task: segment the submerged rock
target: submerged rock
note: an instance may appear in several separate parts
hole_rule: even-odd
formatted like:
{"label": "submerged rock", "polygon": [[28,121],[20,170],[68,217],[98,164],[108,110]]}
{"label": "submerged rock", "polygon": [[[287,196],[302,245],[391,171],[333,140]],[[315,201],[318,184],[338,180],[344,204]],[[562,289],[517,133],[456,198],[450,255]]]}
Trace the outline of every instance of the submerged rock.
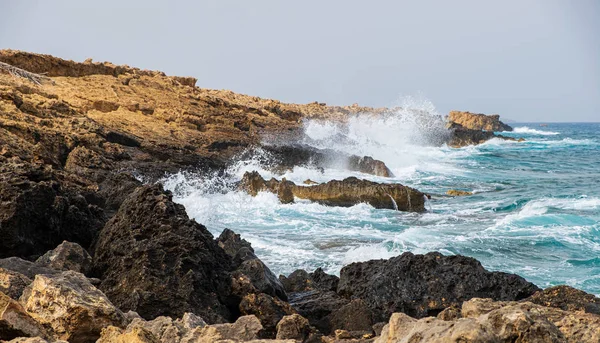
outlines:
{"label": "submerged rock", "polygon": [[[347,207],[365,202],[376,208],[395,209],[403,211],[425,211],[425,194],[413,188],[399,184],[378,183],[366,180],[361,180],[354,177],[350,177],[340,181],[334,180],[314,186],[300,186],[285,180],[279,181],[273,178],[266,182],[257,171],[245,173],[239,185],[239,189],[243,190],[254,196],[261,191],[268,191],[278,194],[281,200],[280,185],[285,184],[294,196],[302,199],[306,199],[330,206],[342,206]],[[281,202],[290,202],[287,198]]]}
{"label": "submerged rock", "polygon": [[453,305],[459,305],[463,302],[475,297],[487,297],[497,300],[521,300],[537,292],[539,288],[517,275],[498,272],[490,272],[484,269],[478,261],[472,258],[458,255],[448,256],[433,252],[418,256],[408,252],[388,260],[375,260],[347,265],[341,270],[338,292],[342,296],[353,299],[359,298],[365,301],[373,312],[375,322],[385,320],[394,312],[402,312],[417,318],[436,315],[444,309]]}
{"label": "submerged rock", "polygon": [[461,125],[465,128],[475,130],[481,130],[493,132],[504,131],[512,131],[513,128],[499,120],[500,116],[496,114],[492,115],[478,114],[469,112],[455,111],[450,111],[448,118],[450,122],[456,123]]}
{"label": "submerged rock", "polygon": [[232,318],[226,303],[231,291],[231,284],[229,272],[232,267],[232,260],[218,245],[205,227],[188,218],[182,205],[173,203],[171,192],[165,192],[160,185],[139,187],[124,201],[119,210],[100,233],[96,246],[94,260],[94,270],[102,279],[100,287],[117,306],[124,311],[132,310],[138,312],[143,318],[150,319],[163,315],[179,317],[188,311],[197,314],[209,322],[224,322]]}
{"label": "submerged rock", "polygon": [[471,195],[474,193],[467,191],[451,189],[446,192],[447,195],[452,196],[466,196]]}

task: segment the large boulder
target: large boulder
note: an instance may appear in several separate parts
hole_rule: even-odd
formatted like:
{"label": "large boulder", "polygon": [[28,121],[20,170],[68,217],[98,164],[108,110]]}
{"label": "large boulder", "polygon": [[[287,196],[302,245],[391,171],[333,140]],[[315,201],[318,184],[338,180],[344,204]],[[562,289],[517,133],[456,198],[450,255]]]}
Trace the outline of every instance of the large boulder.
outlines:
{"label": "large boulder", "polygon": [[71,271],[68,271],[53,275],[37,275],[32,284],[27,287],[23,293],[20,300],[28,314],[38,322],[51,329],[51,334],[54,338],[66,340],[70,342],[94,342],[100,335],[102,328],[112,325],[120,327],[126,325],[123,313],[112,304],[105,295],[93,286],[86,277],[79,273]]}
{"label": "large boulder", "polygon": [[432,343],[455,342],[473,343],[484,342],[512,342],[531,343],[535,342],[578,343],[588,343],[600,341],[600,316],[579,312],[571,312],[549,307],[545,307],[528,302],[494,302],[490,299],[481,299],[475,298],[463,304],[461,318],[448,321],[430,317],[417,320],[403,313],[394,313],[378,338],[374,343]]}
{"label": "large boulder", "polygon": [[218,245],[205,227],[188,218],[183,206],[172,202],[172,193],[164,191],[161,185],[139,187],[124,201],[119,210],[100,233],[95,249],[94,262],[94,271],[102,280],[100,287],[111,300],[124,311],[132,310],[138,312],[143,318],[150,319],[160,316],[180,317],[186,312],[191,312],[199,315],[209,323],[224,322],[233,319],[227,306],[231,290],[231,282],[229,272],[232,267],[232,260]]}
{"label": "large boulder", "polygon": [[521,300],[539,291],[538,287],[519,276],[500,272],[490,272],[484,269],[478,261],[472,258],[458,255],[454,256],[445,256],[436,252],[418,256],[409,252],[386,260],[375,260],[347,265],[341,270],[338,294],[351,299],[361,298],[368,304],[374,315],[374,322],[385,320],[394,312],[402,312],[417,318],[436,315],[444,309],[453,305],[459,305],[464,301],[477,297],[498,300]]}
{"label": "large boulder", "polygon": [[298,314],[294,314],[285,316],[277,323],[277,330],[276,339],[293,339],[297,341],[303,342],[308,339],[310,335],[312,330],[310,326],[309,321],[305,318]]}
{"label": "large boulder", "polygon": [[289,202],[289,199],[282,199],[281,184],[285,184],[290,189],[293,196],[331,206],[343,206],[347,207],[362,203],[368,203],[376,208],[394,209],[404,211],[425,211],[426,194],[410,187],[399,184],[378,183],[351,177],[341,180],[333,180],[322,184],[311,186],[301,186],[285,180],[279,181],[273,178],[268,181],[264,180],[257,171],[245,173],[239,185],[239,189],[254,195],[261,191],[269,191],[279,195],[281,202]]}
{"label": "large boulder", "polygon": [[449,121],[455,123],[459,124],[468,129],[477,130],[492,131],[490,132],[499,131],[512,131],[513,128],[499,120],[500,116],[496,114],[492,115],[479,114],[475,113],[458,111],[450,111],[448,118]]}
{"label": "large boulder", "polygon": [[36,264],[42,266],[51,268],[56,270],[63,271],[71,270],[84,274],[88,274],[92,266],[92,258],[87,251],[78,244],[66,241],[64,241],[54,249],[49,251],[36,260]]}

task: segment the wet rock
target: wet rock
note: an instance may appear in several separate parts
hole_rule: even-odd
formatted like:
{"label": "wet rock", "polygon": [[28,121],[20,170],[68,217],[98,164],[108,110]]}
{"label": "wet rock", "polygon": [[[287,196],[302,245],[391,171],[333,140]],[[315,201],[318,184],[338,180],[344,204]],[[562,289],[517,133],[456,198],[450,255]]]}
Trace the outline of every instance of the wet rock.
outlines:
{"label": "wet rock", "polygon": [[493,132],[504,131],[510,131],[514,130],[510,126],[505,124],[499,120],[500,116],[496,114],[492,115],[479,114],[467,112],[455,111],[450,111],[448,118],[449,121],[455,123],[459,124],[468,129],[489,131]]}
{"label": "wet rock", "polygon": [[341,271],[338,292],[342,296],[353,299],[358,298],[363,299],[373,311],[375,322],[385,320],[394,312],[402,312],[417,318],[436,315],[444,309],[452,305],[459,306],[463,302],[475,297],[487,297],[496,300],[522,300],[540,289],[517,275],[485,270],[477,260],[459,255],[453,256],[446,256],[433,252],[418,256],[408,252],[386,260],[375,260],[347,265]]}
{"label": "wet rock", "polygon": [[160,316],[180,317],[186,312],[195,313],[211,323],[226,321],[232,317],[226,305],[231,295],[231,281],[229,271],[232,267],[231,259],[218,245],[205,227],[188,218],[182,205],[173,203],[171,192],[165,192],[160,185],[139,187],[124,201],[119,210],[100,233],[94,254],[94,271],[103,279],[100,287],[114,304],[124,311],[132,310],[138,312],[143,318],[150,319]]}
{"label": "wet rock", "polygon": [[564,311],[554,308],[540,306],[529,302],[494,302],[489,299],[473,299],[463,304],[462,315],[461,319],[446,321],[436,318],[425,318],[418,320],[401,313],[394,313],[378,338],[375,342],[389,343],[402,342],[492,342],[576,342],[580,343],[597,342],[600,338],[600,316],[578,312],[572,312]]}
{"label": "wet rock", "polygon": [[20,273],[2,268],[0,268],[0,292],[3,293],[13,299],[19,299],[23,291],[32,281],[31,279]]}
{"label": "wet rock", "polygon": [[280,183],[285,182],[295,197],[306,199],[331,206],[343,206],[347,207],[365,202],[377,208],[396,209],[404,211],[424,211],[425,194],[415,189],[399,184],[386,184],[373,182],[350,177],[340,181],[334,180],[314,186],[300,186],[287,181],[278,181],[274,179],[266,181],[256,172],[246,172],[239,185],[239,189],[245,191],[254,196],[261,191],[268,191],[278,194]]}
{"label": "wet rock", "polygon": [[16,257],[10,257],[8,258],[0,259],[0,268],[19,273],[25,276],[30,279],[33,279],[36,275],[41,274],[56,274],[60,271],[40,265],[36,263],[32,262]]}
{"label": "wet rock", "polygon": [[82,248],[79,244],[66,241],[64,241],[54,249],[48,252],[36,260],[35,264],[61,271],[72,270],[83,274],[87,274],[90,272],[92,265],[92,259],[86,250]]}
{"label": "wet rock", "polygon": [[451,189],[446,192],[447,195],[452,196],[465,196],[472,195],[473,193],[468,191],[458,190]]}
{"label": "wet rock", "polygon": [[584,312],[600,315],[600,298],[593,295],[566,285],[562,285],[545,289],[534,294],[525,300],[539,305],[558,308],[567,311],[586,311]]}
{"label": "wet rock", "polygon": [[263,293],[259,294],[250,294],[243,298],[239,306],[241,315],[254,315],[259,319],[264,329],[264,333],[266,337],[274,338],[277,331],[276,327],[279,322],[284,316],[294,314],[295,312],[290,305],[278,299]]}
{"label": "wet rock", "polygon": [[276,339],[291,339],[302,342],[306,340],[309,336],[311,332],[311,328],[308,320],[300,315],[299,314],[285,315],[277,324],[277,330]]}
{"label": "wet rock", "polygon": [[393,177],[393,174],[383,161],[376,160],[369,156],[360,157],[356,156],[351,156],[348,161],[350,170],[385,177]]}
{"label": "wet rock", "polygon": [[32,337],[39,336],[46,337],[46,332],[44,328],[31,317],[19,303],[0,291],[0,341],[5,340],[10,340],[19,337]]}
{"label": "wet rock", "polygon": [[70,270],[56,275],[37,275],[32,284],[26,288],[20,300],[28,314],[38,322],[51,328],[53,336],[58,339],[63,339],[72,342],[94,342],[100,335],[100,331],[105,327],[110,325],[117,326],[124,326],[125,322],[123,314],[111,303],[105,295],[93,286],[89,282],[82,274]]}

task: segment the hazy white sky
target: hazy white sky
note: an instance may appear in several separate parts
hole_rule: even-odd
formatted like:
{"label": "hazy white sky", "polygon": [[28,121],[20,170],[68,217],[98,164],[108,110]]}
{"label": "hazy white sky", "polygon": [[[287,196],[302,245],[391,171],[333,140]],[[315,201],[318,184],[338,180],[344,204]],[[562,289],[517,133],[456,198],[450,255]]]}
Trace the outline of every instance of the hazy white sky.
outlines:
{"label": "hazy white sky", "polygon": [[454,109],[498,114],[519,121],[600,121],[600,1],[588,0],[432,1],[224,1],[106,1],[16,1],[0,0],[0,47],[33,51],[81,61],[87,58],[164,71],[170,75],[197,76],[199,87],[223,89],[296,103],[317,101],[340,105],[356,103],[372,106],[395,106],[401,96],[421,94],[432,101],[441,114]]}

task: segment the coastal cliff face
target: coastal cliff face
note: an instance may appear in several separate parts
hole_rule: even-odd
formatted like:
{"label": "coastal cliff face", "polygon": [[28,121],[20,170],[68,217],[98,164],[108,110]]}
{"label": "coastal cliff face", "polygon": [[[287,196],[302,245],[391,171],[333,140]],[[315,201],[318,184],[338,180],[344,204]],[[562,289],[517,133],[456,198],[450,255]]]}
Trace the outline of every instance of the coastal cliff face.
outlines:
{"label": "coastal cliff face", "polygon": [[[217,239],[201,224],[189,218],[183,206],[173,202],[173,195],[154,182],[166,174],[182,170],[221,171],[234,157],[260,147],[265,137],[292,137],[302,132],[302,118],[341,120],[358,113],[383,113],[385,109],[328,106],[317,103],[298,105],[221,91],[196,88],[197,79],[105,63],[67,61],[51,56],[6,50],[0,52],[0,62],[46,76],[39,85],[0,71],[0,311],[0,342],[232,342],[269,340],[283,342],[424,342],[429,341],[450,342],[511,341],[597,342],[600,329],[599,298],[567,287],[542,290],[516,275],[486,271],[475,259],[431,253],[424,255],[405,254],[391,259],[346,265],[339,278],[318,269],[310,273],[302,270],[277,278],[243,238],[227,229]],[[250,193],[266,190],[277,193],[283,203],[300,197],[339,207],[367,201],[377,208],[423,211],[426,195],[411,187],[349,178],[311,186],[296,185],[284,180],[265,181],[258,174],[241,185]],[[264,147],[282,161],[273,169],[284,169],[311,162],[318,168],[329,164],[327,152],[269,145]],[[387,177],[392,175],[385,163],[366,156],[340,156],[347,169]],[[494,134],[464,130],[475,138],[459,144],[476,143]]]}
{"label": "coastal cliff face", "polygon": [[458,124],[467,129],[490,131],[490,132],[507,131],[512,131],[513,128],[499,120],[500,116],[496,114],[492,115],[478,114],[469,112],[455,111],[450,111],[448,118],[449,121]]}

